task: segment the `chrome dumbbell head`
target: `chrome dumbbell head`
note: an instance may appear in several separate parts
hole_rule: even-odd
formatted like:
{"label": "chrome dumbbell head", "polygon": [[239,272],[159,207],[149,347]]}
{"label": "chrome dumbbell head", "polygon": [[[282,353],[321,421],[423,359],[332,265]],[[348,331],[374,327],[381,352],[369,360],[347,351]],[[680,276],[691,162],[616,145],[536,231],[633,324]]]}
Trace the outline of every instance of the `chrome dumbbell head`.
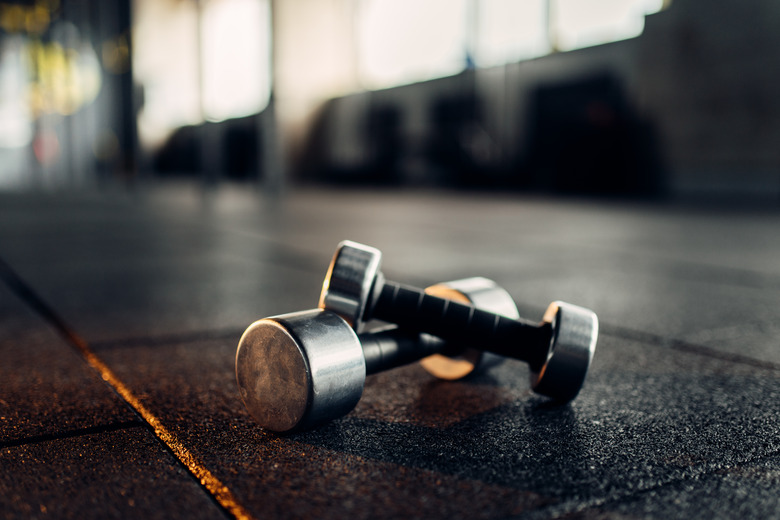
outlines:
{"label": "chrome dumbbell head", "polygon": [[240,396],[247,409],[260,426],[271,431],[282,432],[304,429],[345,414],[354,408],[361,396],[366,373],[366,367],[361,345],[355,332],[343,319],[334,313],[317,309],[263,319],[255,322],[246,330],[240,340],[236,356],[236,375]]}
{"label": "chrome dumbbell head", "polygon": [[[340,315],[358,332],[363,332],[367,304],[373,299],[372,290],[376,287],[381,287],[383,278],[380,270],[382,254],[378,249],[349,241],[344,241],[339,246],[330,264],[324,281],[319,303],[319,308],[327,309]],[[380,283],[375,283],[379,279]]]}
{"label": "chrome dumbbell head", "polygon": [[536,324],[520,319],[512,319],[425,294],[422,290],[386,281],[381,272],[381,252],[374,248],[346,240],[339,245],[331,263],[324,283],[319,306],[338,313],[358,331],[368,319],[374,318],[391,322],[408,329],[431,333],[444,339],[528,362],[532,377],[532,388],[537,392],[559,401],[568,401],[576,396],[584,381],[594,352],[598,331],[597,317],[592,311],[562,302],[553,303],[541,324]]}
{"label": "chrome dumbbell head", "polygon": [[534,391],[560,402],[568,402],[577,396],[583,384],[591,363],[595,351],[598,334],[598,320],[596,314],[585,308],[559,301],[551,303],[545,313],[543,321],[551,324],[553,332],[547,359],[540,369],[531,369],[531,386]]}

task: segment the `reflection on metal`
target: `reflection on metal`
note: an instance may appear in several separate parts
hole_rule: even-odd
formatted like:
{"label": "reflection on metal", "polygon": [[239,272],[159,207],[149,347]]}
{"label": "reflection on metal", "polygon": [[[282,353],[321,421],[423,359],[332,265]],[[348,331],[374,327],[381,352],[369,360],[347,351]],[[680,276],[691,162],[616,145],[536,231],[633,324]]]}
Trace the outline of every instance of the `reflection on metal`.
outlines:
{"label": "reflection on metal", "polygon": [[531,370],[531,385],[535,392],[551,397],[561,402],[566,402],[575,398],[579,392],[587,375],[595,351],[598,335],[598,319],[595,313],[587,309],[560,301],[550,303],[542,322],[551,324],[554,332],[550,346],[550,351],[544,365],[536,371]]}
{"label": "reflection on metal", "polygon": [[319,303],[319,308],[326,308],[342,317],[359,332],[363,331],[364,319],[367,303],[373,299],[371,291],[377,277],[382,277],[380,270],[382,254],[378,249],[368,246],[349,241],[343,241],[339,245],[326,274],[324,281]]}
{"label": "reflection on metal", "polygon": [[252,324],[242,335],[236,354],[236,377],[241,398],[247,409],[260,426],[269,431],[286,432],[306,429],[344,415],[353,409],[362,395],[366,373],[366,364],[360,340],[348,323],[332,312],[315,309],[263,319]]}

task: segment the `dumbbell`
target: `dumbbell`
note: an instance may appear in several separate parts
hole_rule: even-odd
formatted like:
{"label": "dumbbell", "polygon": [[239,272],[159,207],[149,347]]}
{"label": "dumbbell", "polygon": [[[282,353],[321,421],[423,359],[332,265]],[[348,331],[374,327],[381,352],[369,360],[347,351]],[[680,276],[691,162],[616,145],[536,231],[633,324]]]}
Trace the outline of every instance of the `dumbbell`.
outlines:
{"label": "dumbbell", "polygon": [[517,318],[509,318],[466,304],[427,294],[422,290],[386,280],[380,270],[381,253],[378,249],[349,241],[343,241],[338,247],[328,269],[318,307],[335,312],[359,331],[368,320],[376,319],[396,324],[403,329],[429,333],[447,340],[449,345],[475,348],[527,362],[531,373],[531,386],[534,391],[560,402],[567,402],[575,398],[583,384],[594,353],[598,334],[598,318],[592,311],[575,305],[557,301],[549,305],[540,324]]}
{"label": "dumbbell", "polygon": [[[462,360],[440,354],[447,351],[447,342],[426,334],[409,333],[398,328],[357,335],[349,324],[335,313],[316,309],[262,319],[250,325],[241,338],[236,355],[236,375],[241,398],[249,412],[262,427],[270,431],[285,432],[304,429],[348,413],[359,402],[366,376],[419,360],[430,354],[442,357],[431,361],[429,371],[451,379],[464,376],[490,363],[489,359],[480,352],[464,352]],[[483,278],[470,278],[436,285],[425,289],[432,293],[459,299],[510,316],[517,316],[517,309],[510,295],[490,280]]]}

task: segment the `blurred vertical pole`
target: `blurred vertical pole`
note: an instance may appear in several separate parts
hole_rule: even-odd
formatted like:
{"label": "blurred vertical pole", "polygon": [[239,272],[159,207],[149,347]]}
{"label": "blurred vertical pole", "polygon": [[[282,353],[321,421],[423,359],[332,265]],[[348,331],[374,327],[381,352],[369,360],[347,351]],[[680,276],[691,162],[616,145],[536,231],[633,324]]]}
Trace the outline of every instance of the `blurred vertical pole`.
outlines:
{"label": "blurred vertical pole", "polygon": [[[76,179],[77,173],[76,157],[79,146],[80,132],[77,131],[76,122],[79,110],[69,111],[62,116],[62,131],[59,135],[60,144],[59,173],[55,184],[65,188],[74,189],[77,185]],[[58,43],[65,49],[76,49],[81,32],[85,29],[80,17],[81,3],[66,2],[61,7],[61,17],[64,22],[68,23],[74,30],[63,30],[57,37]]]}
{"label": "blurred vertical pole", "polygon": [[555,8],[553,4],[555,0],[546,0],[545,11],[545,23],[546,37],[548,44],[550,53],[555,53],[559,51],[558,37],[557,32],[554,26]]}
{"label": "blurred vertical pole", "polygon": [[120,147],[122,151],[122,168],[128,182],[137,180],[137,158],[139,145],[138,141],[136,113],[137,112],[132,61],[132,0],[124,0],[117,2],[118,8],[117,23],[118,21],[117,37],[126,36],[130,56],[125,65],[126,67],[117,74],[120,94],[119,113],[119,124],[121,128]]}
{"label": "blurred vertical pole", "polygon": [[268,104],[258,119],[259,126],[258,161],[260,172],[258,177],[267,196],[271,198],[278,198],[283,195],[286,175],[283,145],[276,107],[277,73],[277,66],[279,53],[277,49],[277,24],[279,20],[277,5],[281,0],[268,0],[270,12],[270,22],[269,26],[270,36],[270,64],[269,68],[270,78],[270,92]]}
{"label": "blurred vertical pole", "polygon": [[[63,162],[67,172],[67,185],[71,188],[83,188],[90,182],[94,182],[94,161],[88,160],[87,150],[91,150],[95,132],[89,127],[91,107],[87,106],[78,109],[64,117],[66,130],[63,134]],[[87,44],[91,46],[92,26],[88,17],[89,9],[85,2],[75,2],[62,5],[63,17],[70,22],[77,28],[77,32],[66,35],[66,40],[62,42],[66,49],[74,49],[79,53],[85,53]]]}
{"label": "blurred vertical pole", "polygon": [[203,122],[199,134],[200,148],[200,165],[202,185],[206,188],[215,187],[219,179],[220,159],[221,153],[218,130],[209,120],[208,108],[205,95],[206,75],[209,71],[205,70],[204,22],[205,18],[204,11],[208,0],[196,0],[197,34],[197,43],[198,91],[200,118]]}
{"label": "blurred vertical pole", "polygon": [[471,76],[466,86],[468,94],[474,98],[474,103],[478,104],[477,98],[479,93],[478,76],[476,71],[477,67],[477,50],[479,34],[480,16],[480,4],[479,0],[467,0],[467,21],[466,44],[468,60],[467,63],[467,73]]}
{"label": "blurred vertical pole", "polygon": [[[135,68],[135,59],[136,45],[133,37],[136,13],[135,0],[128,0],[127,5],[128,20],[125,30],[126,42],[128,51],[127,62],[128,71],[127,88],[125,108],[128,120],[132,125],[132,175],[137,185],[152,178],[153,172],[149,157],[141,143],[138,118],[145,102],[143,85],[136,81]],[[91,0],[95,3],[101,3],[101,0]]]}
{"label": "blurred vertical pole", "polygon": [[473,101],[476,106],[478,91],[476,65],[476,61],[477,45],[479,29],[479,0],[466,0],[466,15],[465,46],[466,62],[463,89],[463,93]]}
{"label": "blurred vertical pole", "polygon": [[[466,63],[463,88],[463,92],[473,105],[475,107],[480,106],[479,96],[480,92],[476,61],[479,27],[479,0],[467,0],[466,9],[466,22],[467,24],[465,36],[466,56]],[[478,108],[474,115],[478,113]]]}
{"label": "blurred vertical pole", "polygon": [[[101,107],[103,113],[99,116],[104,129],[117,137],[117,154],[111,158],[107,167],[111,173],[117,174],[127,183],[137,180],[137,158],[139,154],[139,144],[137,130],[137,96],[135,92],[132,54],[133,50],[132,33],[132,9],[131,0],[122,0],[115,2],[95,2],[95,7],[98,11],[96,18],[100,26],[98,31],[103,47],[103,88]],[[125,41],[128,53],[126,60],[117,58],[116,62],[111,65],[106,61],[105,46],[109,44],[118,44]]]}
{"label": "blurred vertical pole", "polygon": [[478,0],[467,0],[466,8],[465,49],[467,64],[467,68],[475,68],[477,44],[479,35],[479,4]]}

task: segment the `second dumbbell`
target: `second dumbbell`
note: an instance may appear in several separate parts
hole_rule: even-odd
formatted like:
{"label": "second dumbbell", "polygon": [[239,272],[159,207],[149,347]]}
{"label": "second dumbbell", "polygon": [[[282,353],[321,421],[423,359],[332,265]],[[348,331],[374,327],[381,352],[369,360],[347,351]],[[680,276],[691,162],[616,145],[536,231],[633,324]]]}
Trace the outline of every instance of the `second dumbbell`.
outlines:
{"label": "second dumbbell", "polygon": [[594,353],[598,334],[598,320],[595,313],[585,308],[563,302],[553,302],[548,308],[541,323],[503,316],[469,305],[431,295],[420,289],[386,281],[380,270],[381,252],[375,248],[345,240],[339,245],[328,270],[323,286],[319,307],[338,313],[357,330],[361,330],[365,322],[374,319],[390,322],[406,329],[433,334],[453,344],[476,348],[527,362],[531,371],[532,387],[535,391],[562,403],[574,399],[582,387]]}
{"label": "second dumbbell", "polygon": [[[433,374],[451,379],[461,377],[489,363],[489,358],[476,351],[460,352],[465,357],[447,356],[447,343],[430,335],[405,332],[397,329],[357,335],[347,322],[334,313],[317,309],[262,319],[252,324],[241,337],[236,355],[236,375],[241,398],[247,409],[259,425],[270,431],[283,432],[305,429],[348,413],[359,402],[366,376],[419,360],[433,354],[441,357],[427,360],[426,369]],[[509,294],[487,278],[472,278],[429,287],[429,291],[458,298],[507,315],[517,315],[517,310]]]}

